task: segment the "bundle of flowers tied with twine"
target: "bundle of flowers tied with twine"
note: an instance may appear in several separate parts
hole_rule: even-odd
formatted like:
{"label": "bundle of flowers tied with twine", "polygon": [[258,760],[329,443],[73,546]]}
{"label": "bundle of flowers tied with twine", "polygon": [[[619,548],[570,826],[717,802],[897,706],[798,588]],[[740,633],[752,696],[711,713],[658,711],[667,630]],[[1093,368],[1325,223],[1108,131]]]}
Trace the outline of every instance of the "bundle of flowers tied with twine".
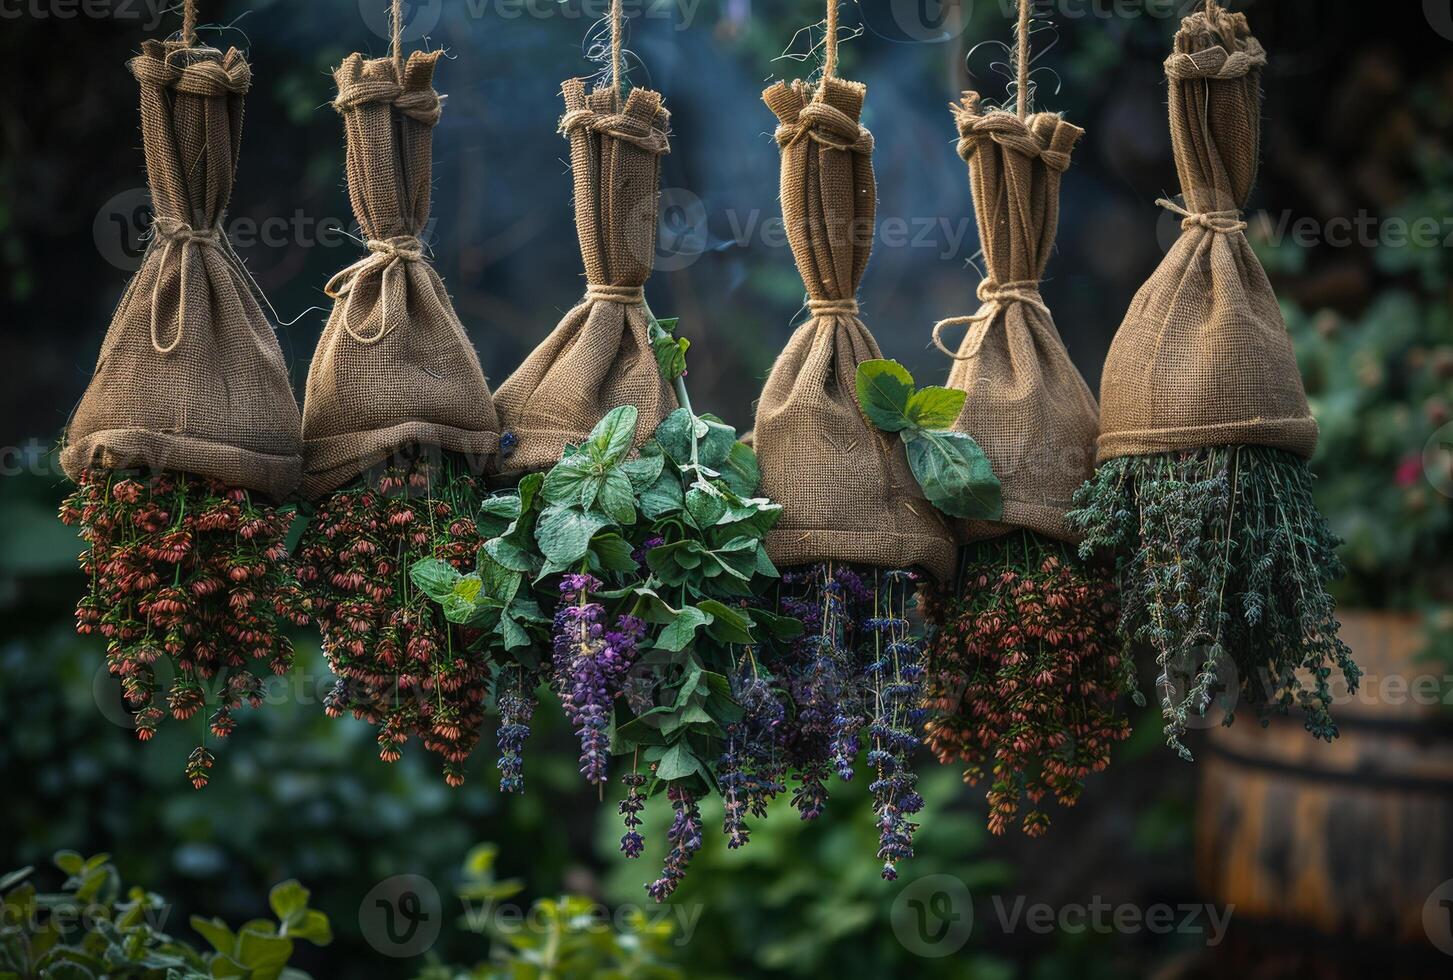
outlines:
{"label": "bundle of flowers tied with twine", "polygon": [[392,57],[367,59],[355,52],[335,71],[338,93],[333,105],[345,122],[349,194],[370,254],[335,275],[326,290],[336,301],[309,370],[303,417],[305,497],[322,497],[299,545],[298,577],[308,591],[329,662],[339,680],[327,703],[332,715],[346,711],[379,725],[380,756],[391,762],[413,735],[445,758],[445,776],[452,785],[462,781],[462,766],[478,740],[490,672],[426,596],[409,585],[409,567],[420,558],[443,558],[469,569],[481,542],[473,519],[483,496],[482,472],[498,447],[498,418],[478,358],[419,237],[429,220],[433,132],[444,101],[432,86],[439,52],[412,52],[406,61],[396,50]]}
{"label": "bundle of flowers tied with twine", "polygon": [[266,660],[277,674],[290,669],[293,651],[280,626],[285,619],[304,619],[286,571],[284,541],[294,514],[274,506],[296,488],[301,468],[299,417],[278,341],[254,296],[254,287],[222,228],[240,148],[243,100],[252,76],[242,53],[195,45],[191,4],[181,41],[148,41],[128,66],[140,85],[143,146],[154,214],[151,240],[111,322],[91,381],[67,429],[61,465],[80,488],[62,504],[61,519],[80,528],[88,549],[80,558],[91,587],[77,609],[78,630],[106,637],[109,671],[119,677],[140,738],[149,739],[166,713],[156,700],[160,666],[175,668],[165,703],[174,719],[188,719],[210,701],[216,706],[187,765],[187,777],[200,788],[214,760],[206,744],[207,730],[220,739],[233,729],[232,709],[261,701],[261,681],[247,668],[251,660]]}
{"label": "bundle of flowers tied with twine", "polygon": [[809,615],[808,628],[772,668],[797,705],[799,723],[787,751],[798,785],[792,800],[807,820],[821,812],[829,773],[851,779],[862,729],[869,729],[869,760],[884,877],[895,878],[897,861],[912,855],[913,815],[923,806],[910,763],[920,717],[922,650],[911,634],[909,617],[916,568],[942,578],[952,573],[954,549],[947,527],[918,489],[899,441],[872,426],[853,396],[859,365],[881,358],[879,346],[860,317],[856,294],[870,257],[876,204],[871,133],[859,123],[866,86],[834,77],[837,4],[829,3],[828,63],[819,85],[782,82],[766,90],[763,98],[780,121],[776,136],[781,150],[781,203],[789,241],[808,293],[809,320],[795,331],[770,373],[757,408],[754,442],[761,463],[762,493],[783,504],[783,518],[766,540],[769,554],[785,571],[782,610]]}
{"label": "bundle of flowers tied with twine", "polygon": [[[989,778],[990,830],[1002,834],[1018,816],[1024,797],[1031,803],[1020,824],[1027,835],[1043,834],[1049,820],[1037,804],[1050,793],[1064,806],[1077,802],[1086,774],[1107,767],[1112,743],[1129,736],[1128,723],[1114,711],[1117,690],[1123,683],[1120,657],[1111,649],[1115,608],[1113,587],[1079,562],[1065,517],[1075,491],[1091,473],[1099,418],[1095,400],[1070,358],[1038,289],[1056,236],[1061,179],[1083,130],[1054,113],[1027,113],[1028,91],[1020,84],[1021,111],[983,110],[978,94],[968,92],[953,109],[960,137],[958,152],[968,165],[988,276],[977,290],[983,307],[974,315],[942,321],[934,328],[934,342],[954,359],[948,386],[968,393],[953,429],[970,434],[984,449],[1002,486],[1003,512],[999,521],[959,520],[956,530],[963,550],[959,580],[926,594],[926,616],[935,624],[930,643],[928,743],[941,761],[964,763],[967,783]],[[941,330],[959,322],[971,328],[955,354],[942,345]]]}
{"label": "bundle of flowers tied with twine", "polygon": [[1212,1],[1183,20],[1167,63],[1173,145],[1185,203],[1159,202],[1183,217],[1182,234],[1134,299],[1108,354],[1102,382],[1102,419],[1097,476],[1080,491],[1071,523],[1085,533],[1084,554],[1106,553],[1117,561],[1122,604],[1119,632],[1125,645],[1153,650],[1161,670],[1157,681],[1168,743],[1187,759],[1191,754],[1179,741],[1192,714],[1202,714],[1218,694],[1263,714],[1300,705],[1309,731],[1326,740],[1336,736],[1329,679],[1334,666],[1355,690],[1359,672],[1340,638],[1327,582],[1341,573],[1334,535],[1312,501],[1308,461],[1318,439],[1286,328],[1269,280],[1247,241],[1242,213],[1255,181],[1259,149],[1260,78],[1267,57],[1242,14],[1231,14]]}
{"label": "bundle of flowers tied with twine", "polygon": [[500,387],[495,398],[514,447],[501,465],[511,472],[540,470],[556,463],[567,445],[583,443],[594,425],[613,408],[629,404],[639,409],[635,445],[643,443],[677,404],[669,384],[659,370],[652,344],[653,320],[645,304],[643,287],[654,265],[661,156],[669,152],[669,115],[658,93],[638,86],[623,97],[619,85],[601,85],[587,93],[584,80],[572,78],[561,87],[566,109],[558,128],[570,142],[576,226],[587,280],[586,295]]}

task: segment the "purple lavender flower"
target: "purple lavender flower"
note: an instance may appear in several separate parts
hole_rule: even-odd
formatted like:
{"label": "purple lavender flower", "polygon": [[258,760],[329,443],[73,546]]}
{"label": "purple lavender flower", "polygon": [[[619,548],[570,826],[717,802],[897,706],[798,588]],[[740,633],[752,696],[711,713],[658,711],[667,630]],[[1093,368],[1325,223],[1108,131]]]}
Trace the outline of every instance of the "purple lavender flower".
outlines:
{"label": "purple lavender flower", "polygon": [[667,838],[672,846],[666,858],[661,877],[647,886],[647,892],[653,900],[659,903],[672,894],[684,878],[687,866],[695,853],[702,846],[702,831],[699,807],[689,791],[681,787],[671,786],[666,790],[674,811],[673,822],[667,833]]}
{"label": "purple lavender flower", "polygon": [[526,681],[524,668],[515,668],[509,672],[510,686],[500,694],[498,703],[501,719],[497,734],[497,744],[500,755],[497,764],[500,775],[500,790],[507,793],[524,793],[523,747],[530,733],[530,724],[537,702],[533,692],[533,684]]}
{"label": "purple lavender flower", "polygon": [[623,817],[626,832],[621,838],[620,849],[627,858],[639,858],[644,846],[644,839],[637,829],[644,822],[639,815],[646,805],[646,797],[639,791],[646,781],[645,776],[636,772],[624,774],[622,781],[628,788],[627,796],[618,805],[618,811]]}
{"label": "purple lavender flower", "polygon": [[604,608],[588,598],[603,585],[591,575],[575,574],[565,576],[560,587],[564,598],[554,618],[553,664],[555,687],[581,744],[580,771],[592,785],[604,784],[609,753],[609,723],[614,700],[637,654],[637,648],[646,631],[644,622],[634,617],[620,616],[614,630],[606,631],[602,623]]}

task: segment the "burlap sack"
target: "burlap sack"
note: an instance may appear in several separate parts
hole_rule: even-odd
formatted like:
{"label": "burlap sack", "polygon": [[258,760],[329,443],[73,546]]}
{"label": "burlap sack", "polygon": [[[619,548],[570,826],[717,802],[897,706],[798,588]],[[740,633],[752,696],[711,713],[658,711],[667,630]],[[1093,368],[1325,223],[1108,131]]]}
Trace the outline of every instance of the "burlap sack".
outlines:
{"label": "burlap sack", "polygon": [[1259,149],[1260,75],[1267,56],[1251,35],[1245,17],[1215,7],[1185,18],[1175,40],[1175,53],[1166,61],[1174,152],[1185,201],[1183,233],[1135,298],[1108,354],[1101,387],[1102,419],[1098,460],[1220,445],[1249,444],[1275,447],[1309,458],[1318,438],[1282,315],[1264,271],[1247,241],[1241,214],[1255,181]]}
{"label": "burlap sack", "polygon": [[583,80],[573,79],[562,85],[565,108],[559,129],[570,140],[576,223],[588,287],[585,297],[495,393],[504,425],[519,441],[501,468],[517,472],[548,467],[559,460],[565,444],[582,442],[599,419],[616,406],[632,404],[638,408],[637,445],[649,438],[661,420],[676,407],[675,395],[663,379],[649,341],[649,321],[642,288],[653,267],[659,197],[660,158],[668,152],[668,114],[657,92],[634,87],[622,107],[614,90],[605,86],[587,94]]}
{"label": "burlap sack", "polygon": [[893,568],[923,567],[940,579],[951,575],[956,552],[950,531],[916,485],[899,437],[882,434],[866,420],[856,400],[857,365],[883,355],[858,313],[857,290],[871,252],[876,200],[871,134],[858,123],[866,91],[863,85],[828,77],[817,96],[804,82],[780,83],[764,92],[764,100],[781,121],[776,135],[781,148],[781,203],[788,239],[808,292],[811,318],[794,333],[772,369],[758,405],[754,441],[762,472],[762,493],[784,505],[783,517],[766,542],[772,559],[785,566],[833,559]]}
{"label": "burlap sack", "polygon": [[195,474],[282,499],[297,486],[301,469],[299,415],[277,338],[252,294],[250,283],[222,228],[240,146],[244,94],[250,85],[250,70],[241,53],[152,41],[128,65],[140,84],[143,145],[155,219],[149,245],[106,333],[92,380],[68,426],[61,464],[73,480],[88,467],[165,469]]}
{"label": "burlap sack", "polygon": [[1060,180],[1083,130],[1054,114],[1039,113],[1022,120],[1012,112],[981,110],[978,94],[966,93],[954,112],[960,137],[958,153],[968,163],[987,276],[977,292],[983,302],[957,352],[947,384],[968,394],[954,429],[971,435],[983,448],[1003,486],[1004,514],[1001,522],[959,520],[957,530],[962,543],[996,536],[1018,526],[1066,541],[1074,538],[1064,519],[1075,491],[1093,472],[1099,409],[1085,382],[1072,362],[1038,291],[1058,230]]}
{"label": "burlap sack", "polygon": [[350,55],[335,72],[339,95],[333,104],[345,122],[348,181],[352,206],[371,254],[337,274],[326,289],[336,302],[309,369],[303,417],[305,467],[303,492],[310,499],[338,488],[402,448],[421,444],[461,453],[480,471],[497,448],[500,423],[476,353],[454,310],[440,276],[425,255],[419,237],[429,218],[433,131],[443,103],[431,84],[440,51],[414,52],[408,57],[400,80],[393,60]]}

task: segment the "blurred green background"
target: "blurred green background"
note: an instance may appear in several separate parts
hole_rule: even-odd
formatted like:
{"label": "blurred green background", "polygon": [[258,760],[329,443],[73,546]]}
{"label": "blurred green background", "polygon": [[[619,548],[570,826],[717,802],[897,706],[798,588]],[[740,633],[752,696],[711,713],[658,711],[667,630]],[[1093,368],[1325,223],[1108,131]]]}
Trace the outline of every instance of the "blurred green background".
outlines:
{"label": "blurred green background", "polygon": [[[120,873],[174,903],[173,931],[195,912],[237,923],[265,912],[269,885],[297,877],[334,923],[333,946],[298,950],[294,963],[320,977],[410,977],[429,963],[380,954],[364,896],[396,875],[423,875],[441,894],[445,922],[429,954],[439,964],[477,964],[499,943],[455,920],[464,859],[479,841],[499,846],[491,874],[520,883],[515,906],[566,893],[642,910],[648,868],[616,860],[614,803],[597,803],[576,777],[569,734],[546,705],[529,748],[530,792],[506,801],[491,789],[488,747],[479,750],[467,786],[449,791],[420,752],[383,766],[365,725],[322,715],[329,675],[313,636],[300,636],[299,669],[242,721],[206,790],[194,793],[178,772],[190,743],[168,725],[149,746],[132,739],[96,641],[72,634],[78,544],[53,516],[64,486],[49,450],[83,388],[146,226],[134,85],[123,64],[145,36],[174,31],[180,18],[161,3],[0,2],[0,357],[13,371],[0,404],[0,869],[47,862],[56,848],[109,852]],[[946,769],[929,778],[920,851],[898,884],[878,880],[862,786],[839,787],[822,823],[803,827],[785,807],[735,853],[711,833],[674,905],[687,913],[662,955],[688,976],[1171,977],[1235,971],[1249,977],[1446,974],[1453,942],[1434,892],[1453,875],[1453,764],[1442,692],[1416,701],[1377,686],[1349,702],[1342,744],[1322,758],[1272,731],[1226,749],[1204,732],[1192,767],[1162,750],[1153,716],[1040,842],[986,836],[982,797]],[[1453,650],[1453,17],[1446,2],[1361,5],[1258,0],[1241,3],[1268,52],[1263,162],[1250,233],[1283,299],[1322,431],[1320,499],[1348,543],[1344,607],[1398,613],[1399,639],[1366,651],[1381,676],[1448,678]],[[665,167],[660,257],[647,295],[691,340],[693,400],[745,428],[756,392],[802,301],[786,244],[760,224],[776,216],[777,153],[759,92],[772,78],[797,76],[818,3],[753,0],[629,4],[632,80],[664,92],[675,132]],[[598,70],[587,57],[599,2],[437,0],[411,5],[411,23],[449,53],[435,84],[450,97],[436,134],[433,253],[492,380],[501,379],[575,301],[581,285],[563,143],[555,133],[560,79]],[[844,6],[843,75],[869,83],[866,123],[876,134],[880,237],[861,298],[882,347],[926,382],[948,371],[927,340],[934,319],[972,311],[977,237],[946,103],[965,87],[1003,101],[1007,1],[867,0]],[[1066,178],[1059,245],[1043,293],[1091,386],[1125,307],[1177,232],[1152,201],[1174,190],[1161,66],[1183,2],[1040,0],[1036,106],[1062,111],[1089,131]],[[203,0],[203,41],[247,47],[255,74],[231,219],[240,253],[284,321],[280,334],[299,389],[323,316],[322,283],[360,253],[336,228],[351,227],[330,69],[352,50],[383,54],[384,0]],[[1001,928],[994,899],[1052,907],[1237,904],[1228,936],[1211,947],[1204,932]],[[974,929],[948,956],[924,956],[902,912],[929,875],[948,875],[973,897]],[[1297,876],[1309,847],[1331,869],[1324,878]],[[1216,802],[1196,789],[1216,771]],[[1263,869],[1254,888],[1235,868]]]}

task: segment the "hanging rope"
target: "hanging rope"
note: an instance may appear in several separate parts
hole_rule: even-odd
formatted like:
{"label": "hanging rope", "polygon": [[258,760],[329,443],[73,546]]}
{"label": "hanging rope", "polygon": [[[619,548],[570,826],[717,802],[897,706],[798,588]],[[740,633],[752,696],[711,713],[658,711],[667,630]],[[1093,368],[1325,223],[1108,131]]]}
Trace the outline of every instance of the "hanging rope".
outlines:
{"label": "hanging rope", "polygon": [[825,60],[823,72],[824,80],[835,76],[837,69],[838,55],[839,9],[838,0],[827,0],[825,51]]}
{"label": "hanging rope", "polygon": [[1032,0],[1018,0],[1018,24],[1016,33],[1017,49],[1016,63],[1018,76],[1016,86],[1016,104],[1018,117],[1022,120],[1027,118],[1030,106],[1030,97],[1029,93],[1031,60],[1030,53],[1031,10]]}
{"label": "hanging rope", "polygon": [[623,4],[621,0],[612,0],[611,15],[611,75],[615,95],[618,101],[623,96],[622,62],[622,55],[624,24]]}
{"label": "hanging rope", "polygon": [[391,21],[392,34],[391,39],[391,52],[397,81],[402,85],[404,70],[404,62],[402,52],[402,0],[393,0],[392,4]]}
{"label": "hanging rope", "polygon": [[183,11],[183,22],[181,30],[181,39],[184,46],[191,47],[195,46],[196,38],[195,34],[196,20],[195,0],[185,0]]}

